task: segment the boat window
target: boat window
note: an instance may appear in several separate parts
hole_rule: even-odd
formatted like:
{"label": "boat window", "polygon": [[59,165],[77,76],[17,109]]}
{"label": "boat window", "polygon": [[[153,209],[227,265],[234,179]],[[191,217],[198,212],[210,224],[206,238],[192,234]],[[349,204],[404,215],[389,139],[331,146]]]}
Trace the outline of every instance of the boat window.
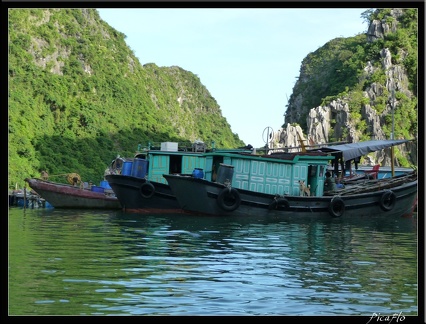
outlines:
{"label": "boat window", "polygon": [[324,176],[325,166],[319,166],[320,170],[319,171],[319,177],[323,177]]}
{"label": "boat window", "polygon": [[308,173],[310,177],[315,177],[317,173],[317,167],[319,166],[315,165],[309,165],[309,168]]}
{"label": "boat window", "polygon": [[215,182],[216,182],[217,174],[218,171],[221,163],[223,163],[223,157],[221,156],[216,156],[213,158],[212,175],[212,181]]}
{"label": "boat window", "polygon": [[177,173],[182,173],[182,156],[180,155],[171,155],[170,157],[169,172],[170,174]]}

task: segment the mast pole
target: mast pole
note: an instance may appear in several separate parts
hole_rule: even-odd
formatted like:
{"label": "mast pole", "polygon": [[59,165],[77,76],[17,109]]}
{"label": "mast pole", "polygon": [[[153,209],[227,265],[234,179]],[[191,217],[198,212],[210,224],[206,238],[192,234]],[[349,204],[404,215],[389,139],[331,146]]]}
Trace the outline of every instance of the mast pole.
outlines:
{"label": "mast pole", "polygon": [[[392,127],[391,140],[394,140],[394,114],[395,98],[394,87],[392,90]],[[395,175],[394,164],[394,146],[391,146],[391,165],[392,177],[396,176]]]}

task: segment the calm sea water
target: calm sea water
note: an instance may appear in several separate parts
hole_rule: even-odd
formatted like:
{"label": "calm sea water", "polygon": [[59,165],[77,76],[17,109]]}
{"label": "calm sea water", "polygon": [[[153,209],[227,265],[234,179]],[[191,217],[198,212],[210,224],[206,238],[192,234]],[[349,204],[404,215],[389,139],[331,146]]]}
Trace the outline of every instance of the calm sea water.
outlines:
{"label": "calm sea water", "polygon": [[[228,218],[182,215],[146,215],[130,214],[119,211],[99,211],[40,209],[26,209],[11,207],[9,211],[8,315],[308,315],[344,315],[381,316],[397,314],[409,317],[418,315],[417,218],[345,220],[341,219],[288,221],[278,219]],[[369,323],[378,323],[379,317]]]}

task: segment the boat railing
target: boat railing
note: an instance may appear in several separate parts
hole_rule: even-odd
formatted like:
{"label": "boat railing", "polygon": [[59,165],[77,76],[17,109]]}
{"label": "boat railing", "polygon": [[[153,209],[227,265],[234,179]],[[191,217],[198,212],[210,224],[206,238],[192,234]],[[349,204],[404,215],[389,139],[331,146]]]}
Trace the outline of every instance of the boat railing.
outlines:
{"label": "boat railing", "polygon": [[303,149],[309,150],[313,150],[320,149],[324,147],[335,145],[346,144],[350,142],[344,141],[336,141],[338,142],[321,143],[310,145],[296,146],[272,147],[270,148],[265,145],[265,146],[260,148],[256,148],[256,151],[261,152],[266,152],[263,154],[280,153],[284,152],[287,153],[299,153],[303,151]]}

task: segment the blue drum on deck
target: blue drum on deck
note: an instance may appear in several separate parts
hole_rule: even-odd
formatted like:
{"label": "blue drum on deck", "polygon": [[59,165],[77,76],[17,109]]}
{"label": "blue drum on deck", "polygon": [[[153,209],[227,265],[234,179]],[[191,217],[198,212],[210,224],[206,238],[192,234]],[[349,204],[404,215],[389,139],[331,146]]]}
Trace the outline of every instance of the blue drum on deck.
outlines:
{"label": "blue drum on deck", "polygon": [[130,176],[131,175],[133,162],[131,161],[127,161],[123,162],[122,172],[121,173],[122,175],[126,175]]}
{"label": "blue drum on deck", "polygon": [[104,181],[106,180],[100,182],[100,186],[105,189],[111,189],[110,185],[109,185],[108,181]]}
{"label": "blue drum on deck", "polygon": [[133,164],[131,174],[133,177],[144,178],[145,178],[147,171],[148,161],[144,159],[136,158],[135,158],[133,162]]}
{"label": "blue drum on deck", "polygon": [[92,192],[104,193],[104,191],[105,189],[101,187],[96,186],[92,186],[91,189]]}
{"label": "blue drum on deck", "polygon": [[204,178],[204,174],[203,169],[199,168],[195,168],[192,173],[192,176],[195,178]]}

